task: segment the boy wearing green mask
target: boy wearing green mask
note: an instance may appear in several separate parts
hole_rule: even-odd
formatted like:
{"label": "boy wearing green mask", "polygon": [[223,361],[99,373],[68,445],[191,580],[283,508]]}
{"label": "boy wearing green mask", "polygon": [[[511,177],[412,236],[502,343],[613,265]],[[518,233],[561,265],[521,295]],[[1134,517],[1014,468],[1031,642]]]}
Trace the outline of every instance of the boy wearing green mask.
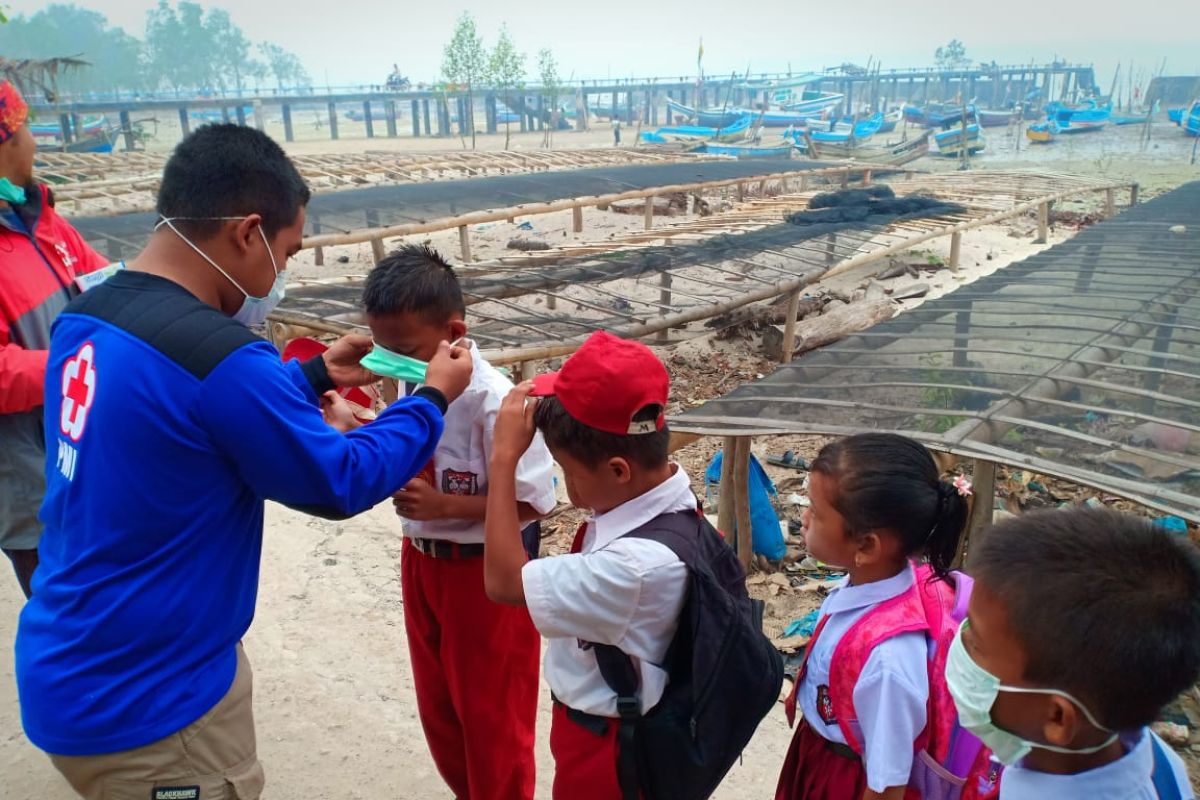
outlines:
{"label": "boy wearing green mask", "polygon": [[1193,545],[1176,539],[1141,518],[1098,509],[1032,513],[998,524],[972,550],[969,566],[975,581],[967,618],[949,650],[945,676],[963,726],[977,735],[1006,766],[1000,780],[1000,800],[1054,798],[1058,800],[1164,800],[1194,797],[1183,762],[1148,727],[1162,707],[1195,682],[1200,671],[1200,556]]}
{"label": "boy wearing green mask", "polygon": [[[500,403],[512,388],[511,381],[484,360],[467,337],[464,296],[452,267],[435,251],[425,246],[406,245],[388,255],[368,275],[362,300],[377,349],[362,363],[373,371],[399,379],[403,395],[412,392],[423,380],[423,367],[444,340],[469,348],[474,366],[470,385],[445,413],[445,429],[430,466],[393,498],[397,514],[405,520],[402,577],[405,622],[420,717],[434,762],[456,797],[478,800],[532,800],[535,783],[534,739],[541,641],[525,607],[504,606],[488,600],[484,584],[483,541],[493,434]],[[535,556],[539,535],[536,521],[556,506],[551,455],[540,438],[521,461],[517,474],[517,512],[528,533],[527,548]]]}

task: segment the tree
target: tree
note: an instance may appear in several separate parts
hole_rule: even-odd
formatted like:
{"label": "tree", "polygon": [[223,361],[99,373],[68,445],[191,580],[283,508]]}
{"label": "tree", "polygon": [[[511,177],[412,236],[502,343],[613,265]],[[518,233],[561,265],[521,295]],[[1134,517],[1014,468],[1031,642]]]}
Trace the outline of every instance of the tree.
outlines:
{"label": "tree", "polygon": [[288,86],[300,86],[310,84],[310,78],[296,55],[273,43],[263,42],[257,46],[266,63],[264,73],[268,72],[275,77],[277,87],[281,90]]}
{"label": "tree", "polygon": [[560,117],[558,102],[562,84],[558,71],[558,64],[551,50],[547,48],[542,48],[537,55],[540,80],[546,107],[550,109],[551,115],[542,146],[550,146],[552,142],[552,135]]}
{"label": "tree", "polygon": [[58,88],[65,92],[113,91],[120,88],[135,89],[145,85],[144,72],[141,67],[142,51],[141,43],[121,29],[109,27],[107,19],[99,13],[74,6],[55,4],[42,9],[31,16],[16,16],[0,29],[0,53],[10,60],[47,60],[67,54],[78,57],[93,66],[89,69],[73,69],[58,75]]}
{"label": "tree", "polygon": [[451,83],[465,85],[467,97],[467,112],[460,121],[460,135],[466,131],[464,126],[469,125],[472,139],[472,150],[476,145],[476,137],[473,119],[474,87],[487,80],[488,62],[482,38],[477,34],[475,22],[468,12],[464,12],[459,18],[451,40],[444,48],[442,70],[445,80]]}
{"label": "tree", "polygon": [[[522,88],[525,75],[525,54],[518,51],[511,40],[506,25],[502,25],[498,39],[489,59],[489,70],[493,85],[500,90],[505,106],[512,112],[512,91]],[[505,150],[509,147],[511,134],[509,121],[506,115],[505,128],[506,133]]]}
{"label": "tree", "polygon": [[231,80],[239,95],[243,91],[245,79],[253,74],[257,68],[256,62],[250,57],[251,43],[239,26],[233,23],[227,11],[223,9],[210,9],[207,13],[205,24],[206,34],[214,44],[213,56],[214,68],[214,75],[221,87],[225,88],[227,79]]}
{"label": "tree", "polygon": [[954,39],[945,46],[937,48],[935,52],[935,63],[940,70],[952,70],[963,69],[971,64],[971,59],[967,58],[965,46],[958,39]]}

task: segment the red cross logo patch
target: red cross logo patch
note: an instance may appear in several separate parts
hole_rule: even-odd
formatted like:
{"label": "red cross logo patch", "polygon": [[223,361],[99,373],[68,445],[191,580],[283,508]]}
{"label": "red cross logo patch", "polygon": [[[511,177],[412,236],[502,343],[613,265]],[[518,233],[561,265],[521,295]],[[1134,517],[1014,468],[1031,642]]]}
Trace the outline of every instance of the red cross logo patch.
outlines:
{"label": "red cross logo patch", "polygon": [[88,413],[95,397],[96,381],[96,371],[94,365],[94,348],[92,342],[86,342],[75,355],[64,364],[62,379],[62,400],[60,418],[60,430],[73,441],[78,442],[83,433]]}

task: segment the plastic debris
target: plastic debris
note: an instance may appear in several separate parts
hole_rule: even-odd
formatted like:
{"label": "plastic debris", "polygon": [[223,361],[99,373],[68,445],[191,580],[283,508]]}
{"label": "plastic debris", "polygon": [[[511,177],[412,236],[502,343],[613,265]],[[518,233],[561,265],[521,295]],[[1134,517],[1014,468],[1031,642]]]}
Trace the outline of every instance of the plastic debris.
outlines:
{"label": "plastic debris", "polygon": [[806,636],[811,637],[814,633],[818,618],[819,612],[819,608],[792,622],[784,629],[783,633],[784,637],[799,636]]}

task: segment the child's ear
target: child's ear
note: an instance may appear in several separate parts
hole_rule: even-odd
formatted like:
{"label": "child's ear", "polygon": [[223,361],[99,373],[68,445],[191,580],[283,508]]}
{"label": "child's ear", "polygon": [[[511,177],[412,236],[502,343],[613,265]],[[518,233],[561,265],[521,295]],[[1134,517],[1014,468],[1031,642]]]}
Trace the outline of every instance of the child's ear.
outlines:
{"label": "child's ear", "polygon": [[1045,695],[1046,701],[1043,713],[1042,733],[1046,743],[1052,745],[1060,747],[1070,747],[1079,733],[1081,716],[1073,703],[1062,695]]}
{"label": "child's ear", "polygon": [[632,474],[629,462],[625,459],[620,457],[615,457],[608,460],[608,467],[615,480],[619,484],[624,484],[629,483],[632,478]]}
{"label": "child's ear", "polygon": [[467,326],[464,320],[460,319],[454,319],[449,322],[448,329],[448,334],[447,341],[452,343],[457,340],[465,336],[467,331]]}

